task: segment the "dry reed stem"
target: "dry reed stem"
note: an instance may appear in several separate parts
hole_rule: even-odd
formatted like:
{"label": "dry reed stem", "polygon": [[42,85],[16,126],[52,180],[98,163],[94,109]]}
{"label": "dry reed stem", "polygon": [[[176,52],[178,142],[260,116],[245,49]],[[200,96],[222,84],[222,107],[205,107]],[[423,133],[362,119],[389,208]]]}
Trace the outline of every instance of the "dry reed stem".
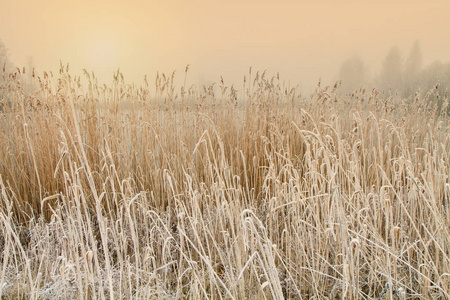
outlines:
{"label": "dry reed stem", "polygon": [[283,85],[277,76],[268,80],[265,73],[249,74],[240,92],[221,83],[218,96],[214,87],[186,86],[186,76],[179,98],[173,84],[173,76],[158,75],[155,87],[127,85],[118,71],[111,87],[99,86],[94,75],[86,73],[87,87],[61,67],[60,75],[36,76],[36,88],[29,94],[21,89],[21,73],[1,79],[0,182],[1,260],[0,297],[49,299],[57,295],[66,299],[185,298],[301,298],[375,299],[387,296],[400,298],[448,298],[450,291],[450,204],[450,140],[448,115],[432,106],[436,91],[431,91],[422,98],[417,95],[412,102],[394,98],[382,99],[377,91],[360,90],[348,95],[339,95],[336,88],[318,86],[311,98],[303,98],[298,90]]}

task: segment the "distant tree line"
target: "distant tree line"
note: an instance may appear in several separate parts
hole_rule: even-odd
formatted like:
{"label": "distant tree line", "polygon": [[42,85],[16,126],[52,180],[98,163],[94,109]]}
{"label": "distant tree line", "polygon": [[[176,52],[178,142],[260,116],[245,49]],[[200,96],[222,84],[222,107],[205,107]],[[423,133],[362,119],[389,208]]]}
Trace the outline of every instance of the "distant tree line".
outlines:
{"label": "distant tree line", "polygon": [[12,63],[9,59],[9,55],[7,47],[5,45],[1,39],[0,40],[0,68],[2,69],[1,72],[5,71],[5,73],[9,74],[12,70],[14,67]]}
{"label": "distant tree line", "polygon": [[2,76],[0,79],[0,84],[6,88],[0,90],[0,112],[3,110],[4,106],[9,104],[9,95],[6,87],[12,82],[12,78],[9,76],[15,76],[14,73],[20,73],[19,81],[21,85],[22,90],[26,96],[31,94],[32,92],[36,90],[36,84],[33,82],[32,75],[34,71],[34,65],[32,57],[28,57],[26,67],[20,69],[16,67],[9,57],[9,51],[4,43],[0,38],[0,76]]}
{"label": "distant tree line", "polygon": [[2,40],[0,38],[0,76],[4,76],[0,79],[0,86],[1,86],[5,87],[0,89],[0,112],[2,112],[4,108],[4,106],[8,104],[9,103],[8,94],[6,88],[9,81],[9,75],[13,68],[13,65],[9,59],[9,55],[8,50]]}
{"label": "distant tree line", "polygon": [[418,91],[422,97],[430,90],[436,89],[440,96],[438,100],[440,107],[447,95],[447,91],[450,87],[450,63],[444,63],[437,61],[423,67],[421,47],[417,40],[413,45],[406,59],[403,60],[402,55],[398,47],[391,47],[382,63],[379,73],[370,78],[367,66],[360,57],[356,55],[343,62],[339,70],[339,78],[342,82],[341,89],[342,93],[349,93],[359,88],[364,85],[377,88],[380,91],[390,95],[395,95],[405,98],[413,97]]}
{"label": "distant tree line", "polygon": [[[379,73],[372,77],[370,76],[368,67],[360,57],[355,55],[344,61],[340,67],[338,76],[341,81],[341,93],[350,93],[358,89],[363,86],[370,87],[374,87],[388,95],[394,95],[405,98],[413,97],[418,91],[422,97],[430,90],[435,88],[439,95],[438,104],[440,108],[447,97],[447,91],[450,87],[450,63],[444,63],[436,61],[424,67],[422,60],[422,56],[420,44],[417,40],[413,45],[406,60],[403,60],[402,55],[398,47],[392,47],[388,52],[382,63]],[[0,38],[0,72],[4,77],[7,83],[9,80],[8,75],[16,69],[20,72],[14,65],[9,58],[8,49]],[[35,87],[31,75],[34,70],[34,64],[31,56],[28,60],[26,70],[26,76],[22,76],[22,87],[25,94],[31,93]],[[0,91],[0,111],[7,101],[5,91]],[[450,113],[450,108],[447,108],[449,113]]]}

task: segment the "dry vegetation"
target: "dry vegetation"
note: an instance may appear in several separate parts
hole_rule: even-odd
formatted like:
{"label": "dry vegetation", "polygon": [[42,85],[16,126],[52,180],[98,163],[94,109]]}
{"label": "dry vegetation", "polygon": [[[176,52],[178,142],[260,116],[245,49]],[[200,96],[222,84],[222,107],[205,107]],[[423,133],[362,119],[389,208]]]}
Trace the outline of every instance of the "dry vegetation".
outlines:
{"label": "dry vegetation", "polygon": [[439,95],[434,89],[423,98],[399,99],[363,89],[345,97],[338,96],[335,88],[318,86],[311,98],[304,98],[276,78],[265,79],[264,74],[249,74],[239,91],[220,83],[216,88],[190,86],[175,90],[172,76],[159,76],[154,84],[139,87],[126,84],[119,72],[111,86],[99,86],[93,76],[86,73],[86,85],[62,68],[59,75],[32,76],[36,89],[21,88],[22,70],[0,78],[1,111],[0,126],[0,248],[0,298],[45,299],[161,299],[186,298],[207,299],[311,299],[441,299],[450,297],[450,141],[448,116],[440,113],[433,104]]}

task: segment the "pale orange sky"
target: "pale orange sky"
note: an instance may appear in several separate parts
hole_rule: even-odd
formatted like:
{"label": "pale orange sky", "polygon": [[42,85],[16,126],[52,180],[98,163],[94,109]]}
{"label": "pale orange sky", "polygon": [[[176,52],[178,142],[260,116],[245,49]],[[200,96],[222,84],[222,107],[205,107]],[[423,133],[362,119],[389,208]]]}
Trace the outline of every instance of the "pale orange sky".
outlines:
{"label": "pale orange sky", "polygon": [[111,80],[113,71],[120,67],[128,81],[142,83],[145,74],[152,78],[157,71],[170,73],[177,69],[177,78],[183,78],[185,65],[191,64],[188,83],[219,81],[222,74],[226,83],[241,83],[250,66],[255,70],[267,69],[269,74],[274,75],[279,71],[282,78],[304,87],[313,86],[321,75],[328,85],[335,79],[340,65],[347,58],[357,53],[371,68],[372,74],[377,72],[382,60],[391,46],[398,46],[405,58],[416,39],[420,42],[425,65],[433,60],[450,61],[450,0],[406,1],[380,1],[283,0],[279,1],[259,0],[199,0],[131,1],[41,0],[0,0],[0,37],[9,49],[11,58],[19,66],[26,65],[27,57],[32,56],[38,70],[57,70],[60,60],[71,65],[73,74],[81,74],[82,67],[95,72],[99,78],[107,82]]}

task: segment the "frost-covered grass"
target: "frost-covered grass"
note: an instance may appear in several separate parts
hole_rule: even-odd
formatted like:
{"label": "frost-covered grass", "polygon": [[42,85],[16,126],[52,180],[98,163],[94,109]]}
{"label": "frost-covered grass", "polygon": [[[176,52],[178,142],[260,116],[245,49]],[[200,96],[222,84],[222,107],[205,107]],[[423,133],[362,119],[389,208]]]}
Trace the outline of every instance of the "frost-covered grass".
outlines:
{"label": "frost-covered grass", "polygon": [[112,86],[99,86],[91,75],[86,86],[62,68],[58,76],[35,77],[36,90],[26,95],[19,85],[21,74],[0,77],[0,98],[10,100],[0,116],[0,224],[0,298],[45,299],[125,299],[224,298],[240,299],[323,298],[364,299],[391,297],[401,299],[450,297],[450,156],[449,119],[433,107],[438,93],[433,89],[424,98],[398,99],[362,89],[348,96],[339,96],[335,87],[318,87],[311,97],[303,98],[296,89],[288,89],[276,78],[265,79],[265,74],[250,74],[240,91],[220,83],[217,88],[191,86],[176,90],[171,77],[159,76],[154,86],[146,85],[140,87],[126,84],[118,73]]}

